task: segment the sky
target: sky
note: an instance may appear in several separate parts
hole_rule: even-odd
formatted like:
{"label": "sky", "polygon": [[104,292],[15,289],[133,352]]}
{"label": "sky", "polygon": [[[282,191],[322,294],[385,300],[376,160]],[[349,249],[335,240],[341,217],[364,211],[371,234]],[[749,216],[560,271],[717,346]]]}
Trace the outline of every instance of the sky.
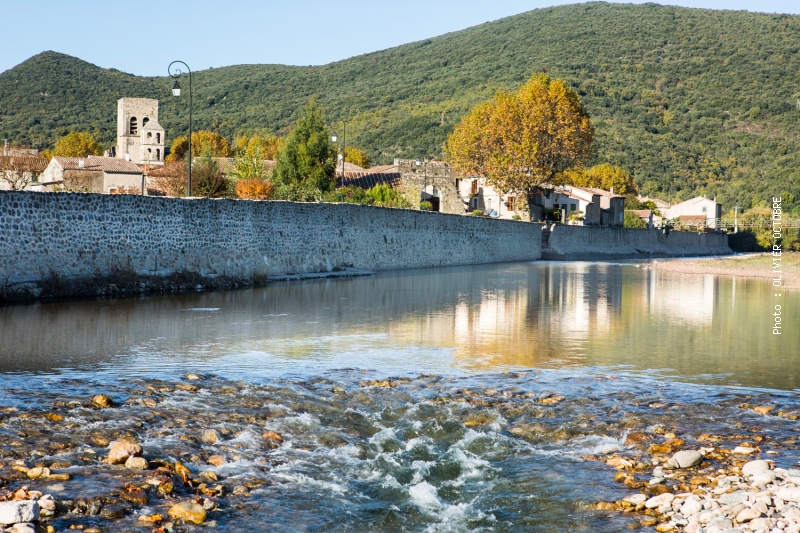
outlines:
{"label": "sky", "polygon": [[[145,76],[163,76],[172,60],[184,60],[194,71],[237,64],[270,63],[297,65],[319,65],[443,34],[534,9],[573,2],[545,0],[263,0],[173,0],[165,1],[137,0],[129,2],[109,0],[0,0],[0,12],[5,22],[0,30],[0,73],[41,52],[51,50],[71,55],[103,67]],[[692,7],[800,14],[800,0],[675,0],[662,3]]]}

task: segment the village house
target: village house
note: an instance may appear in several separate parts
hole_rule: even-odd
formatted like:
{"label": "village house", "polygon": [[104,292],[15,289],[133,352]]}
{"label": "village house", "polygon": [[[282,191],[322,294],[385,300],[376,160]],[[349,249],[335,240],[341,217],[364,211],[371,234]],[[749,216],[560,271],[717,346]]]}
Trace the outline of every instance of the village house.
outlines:
{"label": "village house", "polygon": [[39,184],[31,189],[46,192],[65,190],[79,192],[87,192],[117,194],[121,193],[142,194],[143,172],[140,167],[132,162],[122,159],[89,155],[85,158],[54,156],[40,177]]}
{"label": "village house", "polygon": [[716,202],[716,199],[709,199],[703,196],[699,196],[689,200],[672,205],[666,209],[661,210],[664,218],[668,220],[678,219],[684,224],[712,227],[716,227],[716,220],[722,217],[722,205]]}
{"label": "village house", "polygon": [[33,186],[38,186],[41,176],[48,164],[48,160],[45,158],[23,155],[8,155],[6,156],[0,156],[0,190],[32,190]]}

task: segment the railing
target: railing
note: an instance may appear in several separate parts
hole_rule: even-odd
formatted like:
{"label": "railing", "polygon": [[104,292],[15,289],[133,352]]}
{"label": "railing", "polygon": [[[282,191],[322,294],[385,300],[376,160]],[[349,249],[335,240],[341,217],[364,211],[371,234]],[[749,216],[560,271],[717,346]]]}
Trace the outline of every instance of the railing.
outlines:
{"label": "railing", "polygon": [[[725,217],[727,218],[707,219],[702,223],[681,222],[680,219],[670,220],[669,222],[674,228],[678,229],[683,227],[702,228],[734,229],[737,225],[739,229],[771,229],[773,226],[773,220],[768,218],[748,219],[750,218],[741,218],[737,220]],[[780,227],[784,229],[800,229],[800,219],[784,218],[780,218]]]}

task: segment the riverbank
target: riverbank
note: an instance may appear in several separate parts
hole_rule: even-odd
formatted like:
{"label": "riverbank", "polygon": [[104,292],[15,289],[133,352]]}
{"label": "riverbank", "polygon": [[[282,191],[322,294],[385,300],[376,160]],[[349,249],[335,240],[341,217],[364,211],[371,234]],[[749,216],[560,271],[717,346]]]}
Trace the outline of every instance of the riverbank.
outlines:
{"label": "riverbank", "polygon": [[[800,290],[800,253],[792,252],[782,253],[780,263],[770,253],[727,256],[712,258],[684,260],[680,259],[665,261],[653,261],[652,265],[655,269],[688,274],[708,274],[773,280],[781,276],[782,288],[793,290]],[[774,264],[779,264],[780,273],[774,272]]]}

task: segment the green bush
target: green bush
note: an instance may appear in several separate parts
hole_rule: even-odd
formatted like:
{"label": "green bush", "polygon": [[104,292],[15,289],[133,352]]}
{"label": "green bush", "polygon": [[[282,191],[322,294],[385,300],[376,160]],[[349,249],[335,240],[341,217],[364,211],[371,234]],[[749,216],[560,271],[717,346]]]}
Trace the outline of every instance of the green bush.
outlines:
{"label": "green bush", "polygon": [[481,209],[476,209],[472,211],[472,214],[475,216],[484,216],[485,214],[485,212]]}
{"label": "green bush", "polygon": [[648,226],[647,223],[634,213],[630,211],[625,211],[624,216],[624,227],[632,229],[647,229]]}
{"label": "green bush", "polygon": [[420,202],[420,210],[427,211],[433,210],[432,209],[432,203],[428,201],[424,201]]}

